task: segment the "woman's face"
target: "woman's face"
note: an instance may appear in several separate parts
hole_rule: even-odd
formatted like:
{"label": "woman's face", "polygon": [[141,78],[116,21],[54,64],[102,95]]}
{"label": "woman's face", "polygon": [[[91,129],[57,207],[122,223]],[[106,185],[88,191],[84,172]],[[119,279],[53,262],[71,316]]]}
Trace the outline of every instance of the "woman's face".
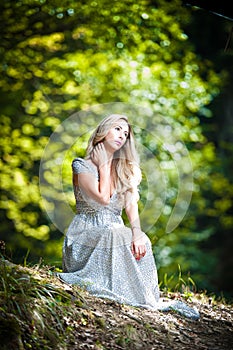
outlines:
{"label": "woman's face", "polygon": [[111,152],[114,152],[118,150],[124,145],[129,134],[129,127],[127,122],[121,119],[119,121],[114,124],[107,134],[104,139],[104,142],[105,148]]}

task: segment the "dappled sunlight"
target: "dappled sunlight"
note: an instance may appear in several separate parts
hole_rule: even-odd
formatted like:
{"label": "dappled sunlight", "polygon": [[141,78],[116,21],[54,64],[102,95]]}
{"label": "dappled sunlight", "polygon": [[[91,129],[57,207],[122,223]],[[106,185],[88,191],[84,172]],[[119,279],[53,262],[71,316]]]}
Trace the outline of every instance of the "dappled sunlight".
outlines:
{"label": "dappled sunlight", "polygon": [[[139,206],[143,228],[151,239],[157,263],[161,268],[161,274],[176,271],[178,262],[203,287],[204,281],[208,288],[221,288],[217,265],[223,270],[223,259],[233,222],[231,210],[233,193],[230,169],[232,154],[229,122],[228,138],[224,140],[225,125],[211,103],[219,96],[229,81],[227,59],[222,67],[217,65],[224,61],[222,52],[215,63],[196,50],[194,37],[197,27],[189,10],[181,5],[180,1],[151,3],[147,1],[140,1],[136,3],[132,0],[111,4],[106,0],[81,2],[65,1],[60,5],[43,0],[24,0],[3,2],[1,14],[2,31],[0,88],[1,92],[1,180],[2,238],[18,258],[30,250],[32,260],[44,254],[47,260],[60,258],[61,238],[75,212],[72,188],[71,165],[73,157],[84,157],[88,138],[100,119],[113,111],[126,113],[132,123],[141,158],[143,178],[140,188],[140,201]],[[191,36],[187,30],[187,22],[192,27]],[[219,33],[225,33],[222,27]],[[209,19],[213,26],[214,20]]]}

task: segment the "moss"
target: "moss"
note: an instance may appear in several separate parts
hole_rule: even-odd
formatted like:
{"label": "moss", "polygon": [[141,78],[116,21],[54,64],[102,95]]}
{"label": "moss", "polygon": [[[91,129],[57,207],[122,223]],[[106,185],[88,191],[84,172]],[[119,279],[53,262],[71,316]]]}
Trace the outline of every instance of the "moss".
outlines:
{"label": "moss", "polygon": [[24,349],[22,341],[22,334],[20,325],[20,321],[15,315],[11,314],[7,314],[2,311],[0,313],[0,339],[1,349],[4,350],[18,349],[19,350]]}

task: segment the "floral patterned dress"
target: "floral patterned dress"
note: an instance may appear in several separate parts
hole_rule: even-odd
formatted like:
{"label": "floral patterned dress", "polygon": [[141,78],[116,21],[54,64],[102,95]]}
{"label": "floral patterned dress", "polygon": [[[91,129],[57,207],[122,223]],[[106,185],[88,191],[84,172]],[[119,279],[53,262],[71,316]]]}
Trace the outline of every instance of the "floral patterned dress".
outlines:
{"label": "floral patterned dress", "polygon": [[[77,213],[74,218],[69,227],[64,240],[63,249],[63,272],[59,273],[59,277],[65,282],[69,284],[76,284],[87,289],[92,294],[98,297],[111,299],[117,302],[150,309],[167,311],[171,309],[175,309],[186,316],[197,319],[199,316],[198,312],[184,303],[172,301],[168,302],[161,301],[158,284],[157,271],[150,241],[145,233],[147,254],[137,262],[131,251],[132,231],[124,223],[122,217],[122,212],[123,206],[116,193],[113,194],[108,205],[104,206],[89,198],[85,194],[78,186],[74,186],[74,191]],[[91,163],[84,159],[80,158],[76,158],[72,164],[73,174],[90,173],[98,179],[98,171]]]}

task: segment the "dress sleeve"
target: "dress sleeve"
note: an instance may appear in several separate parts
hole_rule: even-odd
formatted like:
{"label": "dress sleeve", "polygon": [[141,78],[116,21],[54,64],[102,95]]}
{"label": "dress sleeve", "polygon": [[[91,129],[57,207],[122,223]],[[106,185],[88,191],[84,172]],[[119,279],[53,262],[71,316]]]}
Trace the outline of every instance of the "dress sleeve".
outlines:
{"label": "dress sleeve", "polygon": [[93,170],[88,163],[84,159],[80,158],[77,158],[72,161],[72,169],[74,174],[87,173],[95,174]]}

